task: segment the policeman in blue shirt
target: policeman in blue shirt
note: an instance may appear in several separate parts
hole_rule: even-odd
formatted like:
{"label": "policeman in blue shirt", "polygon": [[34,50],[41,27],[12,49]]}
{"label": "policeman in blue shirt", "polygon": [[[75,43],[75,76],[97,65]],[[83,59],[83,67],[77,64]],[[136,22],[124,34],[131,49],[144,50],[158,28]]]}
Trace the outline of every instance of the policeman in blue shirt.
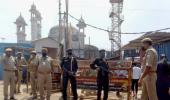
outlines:
{"label": "policeman in blue shirt", "polygon": [[92,63],[90,66],[91,68],[98,71],[97,80],[97,91],[98,89],[97,94],[97,100],[101,100],[101,92],[103,88],[104,92],[104,95],[103,100],[107,100],[108,96],[109,86],[109,73],[110,73],[108,64],[105,59],[105,49],[104,51],[103,49],[99,51],[99,55],[100,57],[96,59]]}
{"label": "policeman in blue shirt", "polygon": [[72,92],[74,97],[73,96],[73,100],[77,100],[78,97],[77,92],[77,84],[76,77],[76,73],[78,69],[78,66],[76,58],[74,58],[72,53],[72,49],[68,49],[67,52],[67,57],[64,57],[61,62],[61,67],[63,71],[63,91],[62,96],[63,94],[63,100],[67,100],[67,90],[68,80],[70,80]]}

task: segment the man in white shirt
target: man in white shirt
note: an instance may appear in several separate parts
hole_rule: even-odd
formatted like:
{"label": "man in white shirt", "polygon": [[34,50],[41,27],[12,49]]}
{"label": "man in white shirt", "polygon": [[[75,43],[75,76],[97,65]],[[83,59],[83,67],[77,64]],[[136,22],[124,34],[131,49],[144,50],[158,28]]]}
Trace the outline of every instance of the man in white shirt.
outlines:
{"label": "man in white shirt", "polygon": [[138,67],[136,63],[132,63],[134,64],[131,66],[133,66],[132,73],[132,84],[131,88],[132,90],[133,96],[136,96],[137,98],[138,86],[138,82],[140,78],[141,74],[141,68]]}

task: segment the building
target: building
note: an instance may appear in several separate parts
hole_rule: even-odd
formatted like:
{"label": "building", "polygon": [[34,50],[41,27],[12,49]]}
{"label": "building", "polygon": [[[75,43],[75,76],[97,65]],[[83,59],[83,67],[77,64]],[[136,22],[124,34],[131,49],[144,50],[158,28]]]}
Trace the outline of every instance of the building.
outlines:
{"label": "building", "polygon": [[48,55],[53,58],[55,59],[56,58],[59,56],[60,48],[60,43],[56,40],[50,37],[46,37],[48,38],[43,38],[36,40],[32,42],[33,47],[36,49],[37,53],[41,54],[41,51],[43,47],[48,48]]}
{"label": "building", "polygon": [[[42,21],[41,13],[38,11],[36,6],[34,5],[36,4],[32,4],[30,9],[29,12],[31,13],[30,20],[31,27],[31,31],[30,36],[31,34],[31,39],[30,41],[26,40],[26,28],[27,24],[24,18],[20,13],[20,15],[16,20],[14,23],[16,24],[16,31],[17,39],[17,43],[27,43],[33,46],[38,53],[41,53],[41,49],[44,47],[48,48],[49,49],[49,53],[51,57],[55,58],[62,55],[60,55],[61,51],[63,56],[63,51],[65,46],[66,45],[62,42],[65,41],[66,35],[65,37],[66,31],[66,20],[64,16],[63,19],[62,17],[60,26],[58,25],[53,26],[49,31],[48,36],[43,38],[41,36],[41,19]],[[68,27],[69,34],[67,37],[66,43],[69,43],[69,47],[73,49],[73,53],[76,57],[80,58],[84,58],[88,57],[86,55],[88,48],[90,48],[90,50],[94,51],[94,53],[92,53],[91,57],[96,57],[96,51],[98,50],[97,47],[93,46],[90,45],[89,47],[86,45],[85,47],[85,36],[86,38],[85,31],[86,25],[84,20],[82,16],[78,21],[77,28],[72,26],[71,23]]]}
{"label": "building", "polygon": [[[163,53],[167,55],[168,59],[170,59],[170,51],[169,53],[170,47],[170,33],[168,32],[156,32],[154,33],[147,33],[140,37],[136,39],[131,41],[126,45],[123,48],[124,54],[124,58],[131,57],[138,57],[139,55],[139,51],[141,47],[142,43],[141,45],[141,40],[147,37],[152,39],[153,41],[153,46],[157,51],[159,56],[161,56],[159,55]],[[157,57],[159,58],[161,57]]]}
{"label": "building", "polygon": [[[31,21],[31,41],[27,41],[26,38],[25,26],[27,25],[24,19],[21,14],[18,18],[17,18],[15,23],[17,28],[17,43],[32,43],[32,44],[39,53],[42,48],[43,47],[52,48],[53,45],[55,47],[52,49],[57,49],[53,51],[57,52],[54,54],[57,55],[58,55],[60,51],[60,44],[61,44],[65,45],[62,43],[65,37],[66,27],[65,19],[63,18],[61,22],[61,26],[59,27],[58,25],[54,26],[49,30],[48,37],[42,38],[41,35],[41,21],[42,19],[41,14],[37,9],[34,3],[33,5],[32,3],[31,8],[30,10],[29,10],[31,14],[30,23]],[[68,29],[71,36],[69,38],[68,36],[67,44],[69,40],[69,43],[72,45],[70,46],[73,50],[73,52],[76,57],[83,58],[85,57],[84,49],[85,47],[85,29],[86,25],[83,18],[81,17],[77,25],[78,29],[74,27],[70,24]]]}
{"label": "building", "polygon": [[99,49],[95,46],[89,45],[85,45],[85,50],[84,48],[85,52],[85,57],[83,58],[89,59],[93,59],[99,57]]}
{"label": "building", "polygon": [[16,31],[17,39],[17,43],[25,43],[26,42],[26,38],[25,27],[27,25],[24,19],[21,14],[20,15],[16,20],[14,23],[16,24]]}
{"label": "building", "polygon": [[20,15],[16,20],[14,23],[16,24],[16,31],[17,39],[17,43],[32,43],[30,42],[33,41],[40,39],[41,39],[41,22],[42,18],[40,12],[37,10],[35,5],[33,5],[35,4],[31,5],[31,9],[29,10],[31,14],[31,20],[30,18],[31,24],[31,41],[30,41],[27,41],[26,38],[26,33],[25,29],[26,30],[25,26],[27,26],[27,22],[26,24],[25,20],[21,14]]}
{"label": "building", "polygon": [[[71,44],[71,47],[73,50],[74,55],[77,57],[84,58],[84,46],[85,48],[84,44],[85,45],[84,41],[86,40],[84,40],[85,36],[84,33],[80,32],[79,31],[79,30],[74,27],[70,25],[69,28],[69,29],[71,33],[71,42],[70,40]],[[63,26],[60,28],[62,29],[61,32],[62,34],[59,33],[59,26],[57,25],[53,27],[52,27],[49,32],[48,37],[49,38],[53,39],[59,43],[62,43],[62,41],[64,38],[65,27]]]}
{"label": "building", "polygon": [[[49,30],[48,37],[42,38],[41,35],[41,21],[42,19],[41,14],[37,9],[35,5],[36,4],[31,5],[31,9],[29,10],[31,14],[30,18],[31,26],[31,39],[30,41],[26,40],[26,28],[27,24],[24,18],[21,14],[19,16],[14,23],[16,24],[16,29],[17,43],[0,43],[0,54],[3,55],[5,48],[11,47],[13,50],[14,57],[17,51],[22,51],[26,59],[28,59],[30,55],[30,50],[32,50],[34,48],[40,54],[43,47],[44,47],[48,48],[49,54],[52,58],[56,58],[60,56],[63,52],[62,46],[60,45],[64,45],[63,42],[64,38],[65,38],[64,34],[66,33],[65,19],[63,18],[62,20],[61,27],[57,26],[59,25],[54,26]],[[74,55],[79,58],[85,58],[89,59],[90,58],[94,58],[98,56],[98,48],[94,46],[90,45],[85,45],[85,29],[86,25],[83,18],[81,17],[77,25],[78,29],[74,27],[70,24],[68,28],[69,29],[70,35],[69,40],[70,38],[71,47],[73,50]],[[2,79],[3,69],[2,70],[2,65],[0,65],[0,80]]]}
{"label": "building", "polygon": [[32,8],[29,10],[31,14],[31,20],[30,18],[31,24],[31,41],[32,41],[36,40],[41,39],[41,22],[42,18],[40,12],[37,10],[35,5],[34,4],[30,7]]}

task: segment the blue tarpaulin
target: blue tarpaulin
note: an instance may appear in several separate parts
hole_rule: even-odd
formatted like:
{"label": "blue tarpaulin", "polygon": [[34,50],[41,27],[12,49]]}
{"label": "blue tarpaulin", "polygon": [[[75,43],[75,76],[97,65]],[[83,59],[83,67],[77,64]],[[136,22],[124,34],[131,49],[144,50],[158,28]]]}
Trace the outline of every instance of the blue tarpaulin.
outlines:
{"label": "blue tarpaulin", "polygon": [[[30,44],[28,43],[21,43],[23,44],[19,43],[0,43],[0,56],[2,56],[5,50],[5,49],[9,47],[15,49],[13,51],[13,55],[14,57],[16,53],[18,48],[27,49],[28,51],[28,49],[33,47],[31,43]],[[3,67],[0,63],[0,80],[4,79],[3,78]],[[25,55],[26,59],[28,59],[29,53],[28,52],[24,52],[24,57]],[[25,72],[24,74],[26,74]]]}

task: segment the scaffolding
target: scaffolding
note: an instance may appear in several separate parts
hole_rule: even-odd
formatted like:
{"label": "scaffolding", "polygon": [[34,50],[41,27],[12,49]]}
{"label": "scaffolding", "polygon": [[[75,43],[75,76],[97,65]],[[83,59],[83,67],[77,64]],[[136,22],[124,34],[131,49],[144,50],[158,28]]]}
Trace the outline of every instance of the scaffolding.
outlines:
{"label": "scaffolding", "polygon": [[[111,42],[111,49],[112,55],[113,57],[117,57],[117,56],[121,57],[121,25],[123,21],[122,11],[123,5],[123,0],[110,0],[110,2],[112,6],[111,11],[109,15],[110,19],[111,17],[111,23],[112,21],[111,27],[109,33],[109,39]],[[115,50],[116,52],[120,52],[115,54],[117,55],[114,54]]]}

